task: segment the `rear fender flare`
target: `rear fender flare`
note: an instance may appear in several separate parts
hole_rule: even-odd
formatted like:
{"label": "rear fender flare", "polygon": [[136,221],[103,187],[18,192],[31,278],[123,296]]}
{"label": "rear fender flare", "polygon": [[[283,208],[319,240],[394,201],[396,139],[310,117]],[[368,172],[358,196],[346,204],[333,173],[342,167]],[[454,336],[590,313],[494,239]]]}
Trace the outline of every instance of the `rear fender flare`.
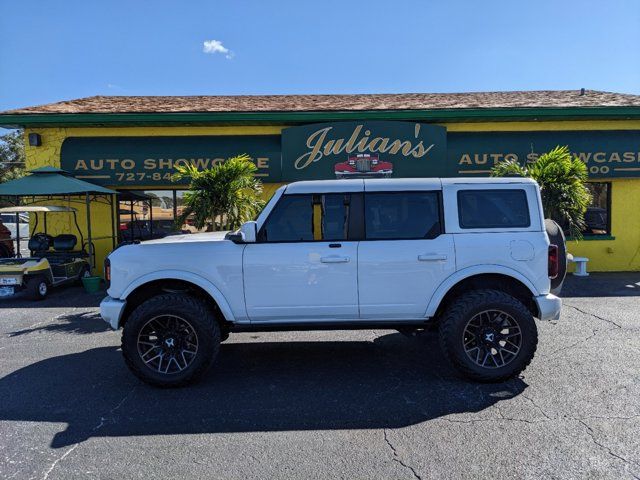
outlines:
{"label": "rear fender flare", "polygon": [[533,296],[537,296],[540,294],[535,287],[524,275],[513,269],[499,265],[478,265],[457,271],[442,282],[431,297],[424,316],[429,318],[434,316],[441,302],[448,292],[452,288],[461,281],[472,276],[486,274],[499,274],[511,277],[519,281],[528,288]]}

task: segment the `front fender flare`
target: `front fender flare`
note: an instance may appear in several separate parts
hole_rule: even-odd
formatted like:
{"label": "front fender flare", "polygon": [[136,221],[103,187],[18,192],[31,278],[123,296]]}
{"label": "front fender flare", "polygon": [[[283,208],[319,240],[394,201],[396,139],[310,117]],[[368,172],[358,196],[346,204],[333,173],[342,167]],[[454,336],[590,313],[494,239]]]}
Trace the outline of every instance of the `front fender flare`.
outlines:
{"label": "front fender flare", "polygon": [[215,301],[224,317],[228,322],[233,322],[235,318],[228,302],[224,296],[215,285],[203,277],[194,273],[177,270],[162,270],[150,273],[138,278],[127,286],[120,298],[125,299],[137,288],[147,283],[158,280],[180,280],[188,282],[198,286],[208,293]]}
{"label": "front fender flare", "polygon": [[442,282],[433,294],[428,304],[425,316],[429,318],[434,316],[441,302],[450,289],[462,280],[476,275],[487,274],[500,274],[511,277],[519,281],[527,287],[531,292],[532,296],[538,296],[539,293],[533,284],[523,275],[515,270],[505,266],[489,264],[490,265],[477,265],[457,271]]}

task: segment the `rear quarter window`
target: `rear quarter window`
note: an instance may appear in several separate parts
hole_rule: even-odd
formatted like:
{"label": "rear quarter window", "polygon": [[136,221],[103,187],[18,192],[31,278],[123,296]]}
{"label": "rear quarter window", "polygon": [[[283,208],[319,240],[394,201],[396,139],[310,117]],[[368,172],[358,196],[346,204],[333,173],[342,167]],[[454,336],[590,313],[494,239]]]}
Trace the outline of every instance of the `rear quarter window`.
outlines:
{"label": "rear quarter window", "polygon": [[492,228],[525,228],[531,225],[530,216],[526,193],[523,189],[488,189],[484,190],[461,190],[457,192],[459,222],[460,228],[467,229]]}

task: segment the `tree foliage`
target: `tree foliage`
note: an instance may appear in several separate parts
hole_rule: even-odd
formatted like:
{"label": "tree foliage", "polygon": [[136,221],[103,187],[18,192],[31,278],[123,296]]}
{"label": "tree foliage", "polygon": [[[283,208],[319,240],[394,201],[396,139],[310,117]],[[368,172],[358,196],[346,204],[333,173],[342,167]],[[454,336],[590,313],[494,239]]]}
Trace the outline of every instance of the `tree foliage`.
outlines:
{"label": "tree foliage", "polygon": [[23,132],[20,130],[14,130],[0,136],[0,183],[2,183],[25,175],[25,156]]}
{"label": "tree foliage", "polygon": [[588,177],[587,167],[580,159],[571,155],[568,146],[557,146],[552,150],[540,156],[534,161],[523,166],[515,161],[508,161],[502,162],[493,167],[491,175],[496,177],[513,176],[519,176],[532,178],[539,184],[545,216],[556,221],[575,238],[581,238],[581,233],[585,228],[584,214],[591,201],[591,195],[585,184]]}
{"label": "tree foliage", "polygon": [[262,191],[262,183],[253,176],[257,169],[247,154],[229,158],[224,162],[216,165],[209,169],[200,171],[195,165],[178,166],[173,177],[174,181],[186,178],[190,180],[189,191],[184,194],[185,207],[178,219],[181,226],[192,213],[195,227],[199,229],[208,226],[210,230],[229,229],[236,229],[244,222],[253,218],[260,210],[265,203],[259,198]]}

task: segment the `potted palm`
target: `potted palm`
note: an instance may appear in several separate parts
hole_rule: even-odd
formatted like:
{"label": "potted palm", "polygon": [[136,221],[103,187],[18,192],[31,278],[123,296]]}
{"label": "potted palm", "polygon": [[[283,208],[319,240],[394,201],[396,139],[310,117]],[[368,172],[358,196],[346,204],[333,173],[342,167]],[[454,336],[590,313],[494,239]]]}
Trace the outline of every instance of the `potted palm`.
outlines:
{"label": "potted palm", "polygon": [[254,177],[257,168],[249,156],[244,154],[229,159],[206,170],[201,171],[193,165],[178,166],[173,177],[174,181],[185,179],[189,179],[189,191],[185,193],[184,198],[185,207],[177,220],[182,226],[188,217],[192,218],[193,224],[198,230],[207,227],[207,231],[224,230],[230,230],[238,228],[242,223],[255,217],[265,203],[260,197],[262,190],[262,183]]}

